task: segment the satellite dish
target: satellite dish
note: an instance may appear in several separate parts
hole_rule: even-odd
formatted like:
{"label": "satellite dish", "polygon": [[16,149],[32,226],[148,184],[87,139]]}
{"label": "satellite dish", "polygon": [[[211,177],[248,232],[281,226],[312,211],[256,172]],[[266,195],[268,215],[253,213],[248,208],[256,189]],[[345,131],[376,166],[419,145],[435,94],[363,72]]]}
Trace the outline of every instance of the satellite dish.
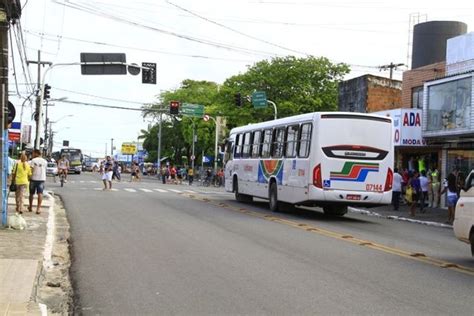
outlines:
{"label": "satellite dish", "polygon": [[139,74],[140,73],[140,69],[138,65],[139,64],[133,63],[129,66],[128,65],[128,70],[129,74],[134,75],[134,76]]}

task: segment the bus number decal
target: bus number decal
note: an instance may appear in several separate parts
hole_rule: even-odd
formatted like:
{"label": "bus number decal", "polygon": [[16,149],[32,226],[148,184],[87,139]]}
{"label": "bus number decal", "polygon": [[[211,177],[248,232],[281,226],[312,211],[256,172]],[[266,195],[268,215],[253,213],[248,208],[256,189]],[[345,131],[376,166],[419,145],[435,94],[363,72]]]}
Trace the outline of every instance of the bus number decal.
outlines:
{"label": "bus number decal", "polygon": [[366,184],[366,191],[377,192],[383,192],[383,188],[381,184]]}

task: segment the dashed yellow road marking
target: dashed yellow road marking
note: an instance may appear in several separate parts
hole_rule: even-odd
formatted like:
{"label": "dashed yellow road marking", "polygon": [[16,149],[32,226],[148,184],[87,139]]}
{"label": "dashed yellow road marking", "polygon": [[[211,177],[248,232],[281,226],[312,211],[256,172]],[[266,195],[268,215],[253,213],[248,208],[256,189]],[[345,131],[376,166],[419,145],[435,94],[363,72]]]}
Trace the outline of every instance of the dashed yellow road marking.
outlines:
{"label": "dashed yellow road marking", "polygon": [[425,254],[416,252],[411,252],[366,240],[360,239],[348,234],[344,234],[314,226],[278,217],[274,215],[264,214],[246,209],[247,208],[233,206],[228,204],[212,200],[211,199],[189,194],[182,194],[185,196],[215,206],[242,213],[265,220],[274,222],[286,225],[309,232],[352,243],[356,245],[380,251],[405,258],[432,265],[440,268],[452,270],[472,276],[474,276],[474,268],[472,268],[426,256]]}

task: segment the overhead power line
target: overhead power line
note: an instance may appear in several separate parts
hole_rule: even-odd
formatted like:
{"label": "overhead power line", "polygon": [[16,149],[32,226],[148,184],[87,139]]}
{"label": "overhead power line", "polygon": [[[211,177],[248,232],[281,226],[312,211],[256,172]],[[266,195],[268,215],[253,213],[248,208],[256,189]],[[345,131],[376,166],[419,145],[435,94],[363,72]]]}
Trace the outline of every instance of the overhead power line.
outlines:
{"label": "overhead power line", "polygon": [[277,44],[268,41],[245,33],[235,29],[227,26],[215,21],[200,15],[192,11],[166,0],[167,3],[181,10],[201,19],[205,21],[213,24],[241,35],[254,40],[285,50],[304,55],[309,56],[307,55],[312,55],[310,54],[293,49]]}

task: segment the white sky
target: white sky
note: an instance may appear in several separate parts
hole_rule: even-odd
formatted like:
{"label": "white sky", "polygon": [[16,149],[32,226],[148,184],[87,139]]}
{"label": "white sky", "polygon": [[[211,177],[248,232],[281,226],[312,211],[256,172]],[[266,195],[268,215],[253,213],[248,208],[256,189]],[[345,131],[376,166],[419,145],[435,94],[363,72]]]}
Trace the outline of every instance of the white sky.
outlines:
{"label": "white sky", "polygon": [[[273,56],[295,55],[301,57],[307,54],[326,57],[333,61],[356,65],[348,78],[370,73],[388,77],[388,72],[381,72],[375,67],[391,63],[407,63],[410,14],[421,13],[420,21],[453,20],[465,22],[471,32],[474,24],[474,2],[470,0],[436,1],[397,1],[375,0],[360,1],[338,0],[280,0],[270,1],[248,0],[169,0],[28,0],[21,0],[25,6],[21,20],[28,60],[37,60],[37,51],[41,50],[42,60],[55,63],[80,62],[80,52],[107,52],[126,53],[128,63],[156,62],[158,76],[156,85],[141,84],[141,76],[81,76],[79,66],[55,68],[47,75],[46,82],[52,86],[51,97],[83,102],[139,108],[141,103],[152,103],[161,91],[177,88],[183,79],[206,80],[221,83],[227,78],[245,71],[248,65]],[[144,121],[140,112],[108,109],[57,102],[48,110],[51,121],[59,121],[52,126],[55,131],[55,149],[60,149],[63,140],[69,140],[71,147],[81,148],[86,155],[101,156],[110,152],[111,137],[118,150],[122,142],[136,141],[141,129],[147,129],[149,121]],[[13,49],[19,94],[24,98],[28,95],[15,39]],[[11,100],[19,110],[22,100],[12,95],[17,95],[13,67],[10,67],[9,91]],[[214,43],[218,46],[207,45],[166,34],[163,31]],[[30,124],[32,108],[26,105],[23,124]],[[28,67],[33,82],[37,81],[37,66],[32,64]],[[64,3],[84,8],[97,14],[86,12],[68,7]],[[237,48],[232,50],[216,47],[224,45]],[[395,71],[395,79],[401,79],[401,71]],[[98,45],[93,42],[111,44],[116,46]],[[190,11],[204,18],[197,17],[184,10]],[[223,25],[218,26],[202,18]],[[179,9],[168,2],[184,8]],[[190,57],[204,56],[209,58]]]}

